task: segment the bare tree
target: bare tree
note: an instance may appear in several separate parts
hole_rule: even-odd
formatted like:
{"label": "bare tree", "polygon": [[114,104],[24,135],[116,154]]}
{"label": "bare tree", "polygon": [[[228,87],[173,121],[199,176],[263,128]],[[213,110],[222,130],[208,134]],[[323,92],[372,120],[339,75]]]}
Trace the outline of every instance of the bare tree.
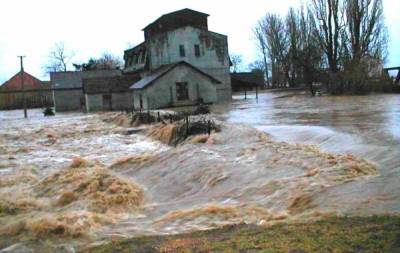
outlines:
{"label": "bare tree", "polygon": [[267,59],[268,58],[267,45],[265,30],[265,23],[264,25],[265,20],[261,19],[256,25],[253,29],[253,34],[256,41],[256,44],[258,48],[261,53],[263,60],[262,62],[264,66],[262,67],[264,74],[265,72],[265,76],[267,83],[267,87],[271,86],[270,85],[269,80],[269,73]]}
{"label": "bare tree", "polygon": [[289,46],[286,65],[289,70],[286,74],[289,82],[290,86],[295,86],[300,76],[299,70],[299,66],[301,61],[300,56],[300,39],[301,35],[300,24],[300,17],[298,12],[294,8],[290,8],[288,13],[286,17],[286,29]]}
{"label": "bare tree", "polygon": [[379,59],[384,59],[386,54],[387,40],[386,27],[384,23],[382,0],[346,0],[346,7],[347,29],[347,36],[350,55],[352,61],[359,62],[364,56],[370,56]]}
{"label": "bare tree", "polygon": [[252,72],[260,72],[265,73],[265,65],[263,61],[261,60],[257,60],[253,62],[248,65],[248,69]]}
{"label": "bare tree", "polygon": [[283,19],[279,15],[267,13],[264,19],[264,31],[266,35],[267,49],[269,54],[269,58],[271,63],[272,77],[272,86],[280,85],[286,82],[282,77],[287,76],[286,74],[288,70],[287,62],[288,46],[288,42],[285,30],[285,25]]}
{"label": "bare tree", "polygon": [[51,50],[48,57],[48,61],[44,67],[44,69],[46,73],[53,72],[65,72],[68,70],[69,64],[73,57],[74,57],[74,53],[73,52],[66,49],[65,46],[64,42],[59,42],[55,44],[55,45]]}
{"label": "bare tree", "polygon": [[344,7],[343,0],[312,0],[310,8],[315,18],[317,25],[317,35],[320,42],[328,64],[329,68],[332,73],[336,73],[339,69],[340,57],[342,48],[341,37],[345,28]]}
{"label": "bare tree", "polygon": [[231,56],[230,56],[232,64],[233,72],[237,72],[241,70],[242,60],[242,56],[237,54],[231,54]]}
{"label": "bare tree", "polygon": [[278,15],[269,13],[259,21],[253,30],[259,50],[264,56],[264,66],[269,58],[272,75],[272,87],[284,83],[293,86],[301,83],[308,84],[313,95],[314,93],[312,83],[317,81],[325,84],[330,93],[357,92],[366,88],[361,85],[374,73],[378,73],[387,53],[387,31],[384,22],[382,0],[309,0],[306,8],[295,9],[291,8],[284,19]]}
{"label": "bare tree", "polygon": [[322,67],[323,52],[319,44],[319,39],[315,32],[317,28],[314,18],[312,14],[309,10],[305,11],[304,8],[301,8],[299,16],[300,16],[299,25],[299,55],[298,68],[300,69],[302,78],[302,82],[307,85],[310,89],[311,94],[314,96],[315,92],[313,88],[313,82],[318,80],[317,76],[320,71]]}

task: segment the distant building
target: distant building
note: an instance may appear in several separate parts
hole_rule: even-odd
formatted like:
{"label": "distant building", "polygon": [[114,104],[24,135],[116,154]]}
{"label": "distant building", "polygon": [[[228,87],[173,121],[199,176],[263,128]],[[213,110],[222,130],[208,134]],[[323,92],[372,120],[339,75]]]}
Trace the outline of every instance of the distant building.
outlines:
{"label": "distant building", "polygon": [[92,71],[83,72],[84,75],[83,80],[83,91],[85,95],[86,109],[87,112],[102,111],[107,111],[133,108],[133,93],[130,86],[141,78],[136,74],[124,74],[119,70],[105,70],[103,71],[97,71],[96,74]]}
{"label": "distant building", "polygon": [[124,75],[120,69],[101,69],[99,70],[78,71],[58,72],[54,72],[50,73],[51,81],[54,92],[56,111],[82,111],[91,112],[105,110],[118,110],[122,108],[132,108],[133,104],[133,96],[130,87],[133,83],[140,79],[137,74],[129,75]]}
{"label": "distant building", "polygon": [[142,79],[131,86],[134,96],[134,108],[154,109],[164,107],[196,104],[200,101],[211,103],[227,101],[231,100],[231,86],[229,70],[230,64],[227,36],[212,32],[208,30],[207,14],[188,9],[185,9],[164,15],[143,29],[145,41],[137,46],[125,51],[124,55],[125,65],[124,73],[138,73]]}
{"label": "distant building", "polygon": [[50,72],[51,85],[54,90],[53,96],[54,94],[55,108],[56,112],[75,111],[83,111],[85,108],[85,103],[83,91],[82,80],[82,72],[72,71],[65,72]]}
{"label": "distant building", "polygon": [[262,72],[239,72],[237,73],[231,73],[231,77],[232,91],[248,91],[253,90],[257,88],[261,89],[265,87],[264,76]]}
{"label": "distant building", "polygon": [[[23,72],[23,76],[25,93],[26,100],[28,108],[42,108],[46,106],[52,106],[53,102],[52,97],[50,90],[50,83],[46,81],[42,81],[26,72]],[[0,110],[9,109],[19,109],[23,108],[23,98],[22,87],[21,72],[19,72],[11,78],[0,86]]]}

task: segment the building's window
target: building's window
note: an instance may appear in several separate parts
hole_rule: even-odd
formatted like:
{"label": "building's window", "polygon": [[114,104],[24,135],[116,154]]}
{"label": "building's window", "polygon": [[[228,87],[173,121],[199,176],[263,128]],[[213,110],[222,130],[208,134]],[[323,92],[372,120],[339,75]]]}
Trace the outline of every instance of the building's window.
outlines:
{"label": "building's window", "polygon": [[181,57],[185,57],[185,49],[184,45],[180,45],[179,47],[180,55]]}
{"label": "building's window", "polygon": [[187,100],[189,99],[188,84],[187,82],[177,82],[176,85],[176,91],[177,99],[178,101]]}
{"label": "building's window", "polygon": [[200,47],[197,43],[196,45],[194,45],[195,56],[198,57],[200,57]]}

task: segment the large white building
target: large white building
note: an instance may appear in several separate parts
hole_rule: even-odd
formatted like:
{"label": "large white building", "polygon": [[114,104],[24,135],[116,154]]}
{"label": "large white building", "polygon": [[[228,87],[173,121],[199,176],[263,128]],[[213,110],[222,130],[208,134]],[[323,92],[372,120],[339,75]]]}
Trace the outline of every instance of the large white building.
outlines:
{"label": "large white building", "polygon": [[227,36],[213,32],[208,30],[208,14],[203,13],[188,9],[184,9],[164,15],[143,29],[145,41],[132,49],[126,50],[124,54],[125,66],[124,73],[140,75],[141,79],[130,87],[134,94],[134,105],[136,109],[155,109],[165,107],[195,104],[199,102],[216,103],[231,100],[230,63]]}

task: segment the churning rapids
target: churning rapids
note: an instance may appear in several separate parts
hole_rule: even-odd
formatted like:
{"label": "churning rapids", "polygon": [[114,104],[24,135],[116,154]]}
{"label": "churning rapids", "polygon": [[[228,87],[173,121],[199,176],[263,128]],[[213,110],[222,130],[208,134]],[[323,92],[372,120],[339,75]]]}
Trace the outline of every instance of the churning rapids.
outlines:
{"label": "churning rapids", "polygon": [[311,98],[302,94],[284,93],[261,93],[258,102],[253,99],[244,100],[238,97],[228,106],[216,106],[212,116],[222,130],[207,136],[196,136],[173,148],[161,142],[173,134],[174,125],[145,127],[141,133],[133,134],[127,127],[128,119],[118,113],[88,114],[62,114],[44,119],[40,111],[30,111],[28,120],[20,119],[21,111],[0,112],[0,248],[5,252],[71,252],[115,238],[152,234],[171,234],[212,228],[227,224],[250,223],[266,226],[276,223],[320,218],[330,214],[362,215],[389,213],[398,214],[400,210],[400,185],[398,179],[400,172],[400,96],[382,95],[359,97],[321,97]]}

